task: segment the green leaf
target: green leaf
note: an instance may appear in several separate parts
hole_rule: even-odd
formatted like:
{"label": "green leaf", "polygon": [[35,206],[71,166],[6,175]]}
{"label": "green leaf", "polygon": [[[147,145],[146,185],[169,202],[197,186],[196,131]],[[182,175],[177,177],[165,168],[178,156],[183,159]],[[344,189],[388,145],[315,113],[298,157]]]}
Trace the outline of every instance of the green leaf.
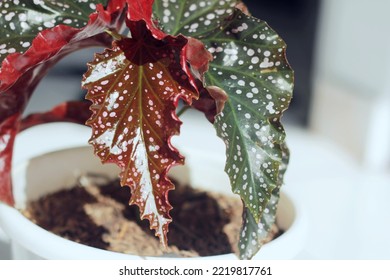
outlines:
{"label": "green leaf", "polygon": [[165,0],[155,4],[155,12],[165,30],[174,34],[181,33],[201,40],[212,54],[214,59],[209,66],[209,70],[206,74],[206,86],[218,87],[228,94],[228,99],[221,114],[217,115],[214,124],[218,134],[226,144],[227,163],[225,169],[229,176],[233,191],[241,196],[244,203],[244,222],[239,246],[241,258],[250,258],[259,250],[275,219],[276,208],[286,166],[283,162],[288,161],[287,148],[284,143],[285,133],[280,121],[282,114],[288,107],[292,96],[293,86],[293,72],[285,58],[286,46],[282,39],[263,21],[247,15],[236,9],[231,10],[241,1],[204,1],[205,5],[184,0]]}
{"label": "green leaf", "polygon": [[215,30],[219,26],[226,16],[232,14],[233,8],[241,1],[235,0],[202,0],[198,1],[188,0],[163,0],[159,1],[155,1],[154,7],[154,14],[157,17],[162,28],[166,33],[174,35],[182,34],[200,39],[206,34]]}
{"label": "green leaf", "polygon": [[140,20],[134,28],[139,32],[132,32],[133,37],[114,42],[113,49],[108,49],[102,54],[97,55],[85,75],[83,85],[88,91],[86,98],[93,102],[92,109],[93,115],[86,123],[92,127],[92,135],[90,142],[94,147],[96,153],[103,162],[109,162],[117,164],[121,169],[121,184],[129,186],[132,194],[130,202],[139,206],[142,219],[148,219],[152,228],[163,244],[167,244],[166,236],[171,218],[168,211],[172,208],[168,201],[168,192],[175,187],[167,177],[167,173],[173,165],[182,163],[182,158],[177,150],[173,148],[170,142],[171,137],[179,133],[180,122],[175,114],[178,98],[183,98],[189,100],[197,96],[182,68],[180,61],[181,52],[187,41],[183,36],[174,37],[168,36],[161,40],[154,38],[144,22]]}
{"label": "green leaf", "polygon": [[73,0],[36,0],[32,1],[14,0],[2,0],[0,4],[0,63],[8,54],[18,52],[23,52],[30,46],[32,41],[40,31],[62,24],[78,28],[84,27],[87,23],[91,12],[95,11],[96,4],[101,4],[105,5],[109,0],[95,0],[91,1]]}
{"label": "green leaf", "polygon": [[280,147],[282,151],[282,162],[279,169],[279,187],[274,189],[261,217],[260,222],[257,222],[250,210],[246,207],[244,207],[242,230],[241,231],[239,243],[239,255],[241,259],[251,259],[260,249],[264,242],[267,238],[270,230],[276,219],[276,215],[280,191],[280,187],[283,181],[283,177],[286,170],[289,159],[289,150],[284,142]]}
{"label": "green leaf", "polygon": [[[222,113],[216,117],[215,126],[218,134],[225,142],[227,146],[227,161],[225,169],[229,176],[233,191],[240,195],[245,205],[253,219],[249,219],[250,224],[262,222],[267,223],[272,222],[273,209],[281,183],[281,177],[280,173],[283,157],[282,145],[285,139],[285,133],[280,121],[283,111],[287,109],[292,95],[293,83],[293,73],[285,57],[285,50],[286,46],[282,39],[263,21],[246,15],[237,9],[220,29],[202,40],[214,57],[206,76],[206,80],[208,84],[222,88],[229,96]],[[255,227],[249,229],[248,234],[256,234]],[[245,255],[251,255],[248,251]]]}
{"label": "green leaf", "polygon": [[242,229],[240,235],[239,245],[240,259],[251,259],[259,250],[264,243],[264,241],[267,237],[272,225],[274,224],[278,201],[279,197],[279,188],[273,190],[271,197],[266,206],[267,211],[262,216],[260,222],[257,222],[249,209],[245,207],[243,215],[243,224]]}

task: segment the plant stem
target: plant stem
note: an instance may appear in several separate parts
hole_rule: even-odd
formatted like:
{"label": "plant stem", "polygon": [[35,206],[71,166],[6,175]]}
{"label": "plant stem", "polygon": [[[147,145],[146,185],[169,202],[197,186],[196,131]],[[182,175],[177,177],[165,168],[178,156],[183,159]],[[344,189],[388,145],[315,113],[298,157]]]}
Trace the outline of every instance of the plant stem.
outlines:
{"label": "plant stem", "polygon": [[114,30],[106,29],[105,32],[109,34],[114,40],[119,40],[123,38],[123,36],[116,31]]}
{"label": "plant stem", "polygon": [[192,106],[187,105],[183,106],[177,113],[178,118],[179,117],[191,107]]}

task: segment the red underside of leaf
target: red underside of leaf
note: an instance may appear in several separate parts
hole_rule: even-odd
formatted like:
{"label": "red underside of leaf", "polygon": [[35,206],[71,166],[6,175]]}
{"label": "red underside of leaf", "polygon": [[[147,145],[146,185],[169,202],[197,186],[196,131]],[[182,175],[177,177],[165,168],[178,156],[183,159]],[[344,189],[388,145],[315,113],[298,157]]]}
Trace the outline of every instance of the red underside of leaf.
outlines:
{"label": "red underside of leaf", "polygon": [[[84,28],[78,29],[67,26],[61,25],[43,31],[34,39],[30,48],[23,54],[18,53],[9,55],[4,59],[0,72],[0,132],[3,138],[3,143],[0,153],[0,162],[5,163],[0,168],[1,175],[0,196],[0,200],[12,204],[11,184],[10,173],[13,143],[18,129],[20,120],[19,118],[27,104],[35,88],[39,82],[53,65],[63,57],[72,52],[88,46],[107,45],[111,40],[105,32],[106,28],[116,28],[119,26],[121,17],[125,3],[123,1],[113,0],[105,10],[102,5],[97,5],[97,12],[91,15],[88,23]],[[5,143],[4,139],[9,139]]]}
{"label": "red underside of leaf", "polygon": [[15,124],[19,119],[20,115],[14,115],[6,120],[6,121],[0,124],[0,186],[0,200],[10,205],[14,205],[14,201],[12,193],[11,178],[11,174],[12,156],[13,152],[12,149],[15,137],[16,131]]}
{"label": "red underside of leaf", "polygon": [[166,235],[171,218],[168,211],[172,208],[168,201],[168,192],[175,187],[166,176],[172,165],[182,163],[182,158],[176,149],[170,144],[170,138],[179,133],[180,122],[175,114],[178,98],[192,99],[197,98],[197,94],[190,83],[188,77],[182,69],[180,58],[182,50],[187,41],[183,36],[175,37],[168,36],[161,40],[156,39],[143,21],[132,23],[138,30],[131,39],[126,38],[116,42],[111,50],[96,56],[83,80],[84,87],[88,89],[87,98],[93,102],[91,108],[93,115],[87,123],[92,127],[92,136],[90,140],[94,147],[96,153],[103,161],[116,163],[122,169],[121,180],[122,185],[128,185],[132,192],[130,203],[140,206],[141,217],[149,220],[151,228],[155,230],[162,243],[166,245]]}
{"label": "red underside of leaf", "polygon": [[[139,21],[145,21],[148,28],[157,39],[162,39],[167,35],[158,28],[153,20],[153,6],[154,0],[126,0],[128,5],[128,17],[127,15],[128,20],[136,22]],[[132,37],[137,36],[133,32],[137,32],[137,29],[130,28],[132,31]],[[128,24],[129,27],[131,26]]]}
{"label": "red underside of leaf", "polygon": [[194,100],[192,104],[192,107],[204,113],[209,122],[214,123],[216,114],[217,114],[217,108],[215,99],[214,99],[204,87],[200,91],[200,96],[198,100]]}
{"label": "red underside of leaf", "polygon": [[213,57],[210,52],[206,50],[205,45],[200,41],[194,38],[188,38],[188,43],[185,48],[185,53],[186,59],[190,65],[191,69],[194,74],[199,80],[203,81],[204,74],[207,72],[209,66],[209,62],[213,60]]}

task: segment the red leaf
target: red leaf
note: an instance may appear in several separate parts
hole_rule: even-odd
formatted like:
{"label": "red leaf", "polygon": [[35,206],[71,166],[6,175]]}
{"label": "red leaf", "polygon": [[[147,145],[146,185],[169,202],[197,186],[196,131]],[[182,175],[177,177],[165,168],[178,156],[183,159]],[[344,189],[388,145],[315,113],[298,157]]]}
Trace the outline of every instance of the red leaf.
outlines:
{"label": "red leaf", "polygon": [[105,162],[116,163],[121,169],[121,184],[130,186],[132,194],[130,203],[140,206],[141,217],[149,220],[151,228],[156,230],[156,236],[160,237],[161,242],[166,245],[166,235],[171,218],[168,211],[172,208],[168,201],[168,192],[175,187],[169,180],[166,175],[171,166],[182,163],[182,158],[177,150],[173,148],[170,142],[170,138],[179,133],[180,122],[175,114],[178,98],[189,100],[197,98],[197,94],[191,84],[180,63],[180,55],[184,46],[187,42],[183,36],[173,37],[168,36],[161,40],[154,38],[144,22],[136,22],[138,31],[131,39],[127,38],[113,43],[113,47],[96,56],[84,78],[83,85],[88,91],[87,98],[93,102],[92,110],[94,115],[86,123],[92,127],[92,135],[90,142],[94,147],[96,154]]}
{"label": "red leaf", "polygon": [[33,41],[31,46],[24,54],[18,53],[8,55],[3,61],[0,71],[0,134],[2,138],[2,143],[0,153],[0,160],[3,164],[0,167],[1,180],[0,191],[0,200],[11,204],[14,202],[9,198],[12,197],[11,191],[10,168],[14,138],[19,127],[20,117],[36,86],[54,64],[66,55],[72,52],[88,46],[99,45],[107,45],[112,39],[104,32],[108,28],[119,28],[121,16],[125,4],[123,0],[112,0],[105,10],[102,5],[97,5],[97,12],[91,14],[88,24],[83,28],[79,29],[61,25],[40,32]]}
{"label": "red leaf", "polygon": [[[154,0],[127,0],[128,8],[128,14],[127,19],[131,22],[136,22],[141,20],[145,21],[148,28],[157,39],[162,39],[167,35],[158,28],[153,20],[153,6]],[[133,37],[135,32],[139,31],[135,28],[130,27],[133,24],[128,22],[128,26],[132,32]]]}
{"label": "red leaf", "polygon": [[206,50],[205,45],[200,41],[194,38],[188,37],[188,43],[185,48],[185,53],[186,59],[190,65],[192,72],[199,80],[203,82],[204,73],[208,71],[209,66],[209,62],[213,60],[213,56],[210,52]]}
{"label": "red leaf", "polygon": [[0,124],[0,200],[10,205],[14,205],[14,199],[12,194],[11,177],[11,173],[12,157],[13,151],[12,149],[16,134],[17,129],[16,125],[19,119],[20,115],[17,114],[5,120],[5,121]]}
{"label": "red leaf", "polygon": [[191,82],[197,89],[200,94],[200,99],[195,101],[194,105],[192,106],[198,109],[203,108],[201,111],[205,112],[207,118],[213,123],[216,113],[215,106],[214,101],[210,101],[209,95],[205,89],[203,85],[204,81],[204,75],[208,70],[209,66],[209,62],[213,61],[213,57],[210,52],[206,49],[204,44],[200,41],[194,38],[187,37],[188,42],[183,50],[184,54],[182,58],[182,64],[184,69],[186,73],[190,76]]}
{"label": "red leaf", "polygon": [[222,112],[225,104],[228,99],[227,93],[222,89],[218,87],[214,86],[209,86],[200,90],[200,98],[193,102],[192,107],[204,113],[207,119],[213,124],[216,116]]}
{"label": "red leaf", "polygon": [[208,120],[212,123],[214,123],[216,115],[222,112],[224,105],[228,98],[226,92],[219,88],[214,86],[204,87],[204,75],[208,70],[209,64],[213,59],[213,57],[202,42],[194,38],[189,37],[187,45],[185,47],[185,59],[188,64],[187,72],[190,72],[195,79],[195,83],[200,94],[200,98],[193,102],[192,107],[204,112]]}

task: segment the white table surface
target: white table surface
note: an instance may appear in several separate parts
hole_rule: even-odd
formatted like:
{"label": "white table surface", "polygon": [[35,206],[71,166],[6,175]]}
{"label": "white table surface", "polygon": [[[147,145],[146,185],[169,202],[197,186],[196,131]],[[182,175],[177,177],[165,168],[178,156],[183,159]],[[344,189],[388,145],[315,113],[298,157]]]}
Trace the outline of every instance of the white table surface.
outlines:
{"label": "white table surface", "polygon": [[[287,125],[287,142],[291,151],[291,161],[286,175],[284,188],[288,188],[294,192],[308,219],[308,236],[303,252],[296,258],[303,259],[390,259],[390,174],[378,173],[364,170],[355,161],[336,146],[318,137],[303,129]],[[224,157],[224,144],[216,137],[206,137],[210,135],[215,135],[215,129],[197,112],[189,111],[182,117],[183,123],[181,130],[181,141],[187,141],[189,146],[200,148],[213,153],[219,153]],[[9,251],[6,244],[0,241],[0,258],[0,259],[9,259]],[[187,132],[194,129],[199,131],[199,139],[190,139]],[[0,239],[3,234],[0,230]],[[173,143],[178,140],[173,139]]]}
{"label": "white table surface", "polygon": [[287,126],[288,140],[292,155],[289,168],[285,178],[286,188],[290,188],[299,195],[300,202],[304,207],[309,220],[309,232],[305,250],[312,257],[316,259],[390,259],[390,174],[366,170],[344,152],[334,145],[306,131]]}

